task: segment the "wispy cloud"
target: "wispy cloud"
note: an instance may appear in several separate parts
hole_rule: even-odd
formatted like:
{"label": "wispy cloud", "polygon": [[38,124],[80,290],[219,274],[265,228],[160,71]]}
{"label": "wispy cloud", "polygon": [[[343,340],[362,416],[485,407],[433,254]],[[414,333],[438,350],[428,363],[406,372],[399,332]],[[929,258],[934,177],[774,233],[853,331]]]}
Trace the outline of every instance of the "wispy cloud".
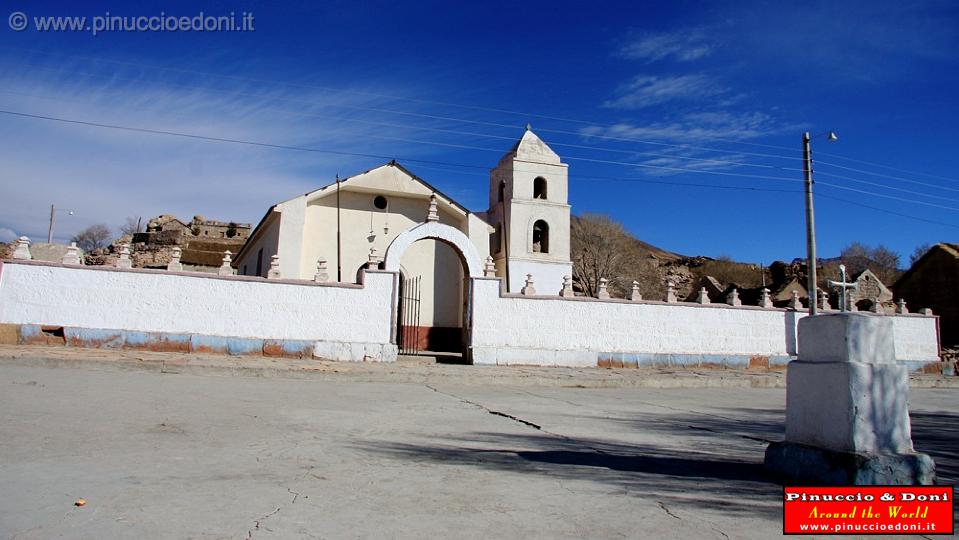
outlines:
{"label": "wispy cloud", "polygon": [[714,139],[733,140],[753,139],[778,131],[774,120],[771,116],[761,112],[749,112],[737,113],[725,111],[701,112],[685,114],[672,121],[654,122],[641,125],[625,122],[607,126],[589,126],[581,130],[582,135],[588,138],[650,139],[679,142],[694,142]]}
{"label": "wispy cloud", "polygon": [[671,59],[684,62],[696,60],[709,55],[713,51],[713,46],[701,30],[683,30],[666,33],[648,33],[638,37],[623,45],[619,50],[619,54],[626,58],[644,60],[651,62],[667,59]]}
{"label": "wispy cloud", "polygon": [[728,91],[709,77],[701,74],[687,74],[685,75],[655,76],[639,75],[620,87],[616,92],[616,97],[603,103],[605,107],[623,109],[638,109],[652,106],[676,100],[698,100],[719,95]]}
{"label": "wispy cloud", "polygon": [[[378,159],[257,147],[5,116],[0,131],[4,144],[0,148],[2,198],[9,203],[0,220],[0,234],[10,229],[32,237],[45,236],[50,203],[76,211],[74,215],[57,218],[56,239],[64,240],[91,223],[122,224],[127,215],[151,217],[165,212],[187,218],[199,213],[211,218],[256,223],[268,206],[325,184],[337,174],[352,174],[380,164]],[[143,73],[102,73],[98,76],[77,75],[92,71],[89,66],[60,64],[51,69],[9,70],[0,79],[0,107],[19,112],[225,138],[391,156],[430,155],[440,148],[377,138],[410,136],[401,130],[360,123],[377,117],[364,107],[376,107],[375,98],[301,88],[247,84],[202,77],[192,81],[166,76],[143,77]]]}

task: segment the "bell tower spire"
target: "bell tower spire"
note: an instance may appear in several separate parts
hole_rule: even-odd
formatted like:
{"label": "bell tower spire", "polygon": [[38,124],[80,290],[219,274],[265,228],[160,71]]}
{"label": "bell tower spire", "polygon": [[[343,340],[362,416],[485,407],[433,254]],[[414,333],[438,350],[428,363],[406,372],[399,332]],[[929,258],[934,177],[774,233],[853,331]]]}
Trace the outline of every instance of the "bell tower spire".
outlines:
{"label": "bell tower spire", "polygon": [[571,274],[570,247],[570,207],[568,203],[568,167],[553,150],[534,133],[531,125],[527,124],[524,134],[490,173],[490,207],[488,212],[495,231],[491,238],[490,253],[496,265],[497,275],[507,278],[507,291],[517,293],[524,285],[527,274],[532,274],[542,290],[559,290],[563,285],[563,277]]}

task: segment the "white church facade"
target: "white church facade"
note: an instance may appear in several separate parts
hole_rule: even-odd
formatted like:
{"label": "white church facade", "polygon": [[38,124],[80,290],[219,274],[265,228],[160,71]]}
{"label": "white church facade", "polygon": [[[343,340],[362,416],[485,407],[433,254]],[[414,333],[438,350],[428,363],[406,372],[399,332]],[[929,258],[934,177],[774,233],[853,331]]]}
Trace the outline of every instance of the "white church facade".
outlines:
{"label": "white church facade", "polygon": [[[436,221],[462,232],[479,261],[491,260],[507,294],[520,292],[531,275],[537,289],[558,294],[571,270],[570,251],[570,206],[568,202],[568,166],[529,128],[490,172],[488,210],[474,213],[394,161],[272,206],[251,234],[250,239],[232,262],[238,275],[268,277],[273,261],[274,278],[312,280],[324,266],[331,282],[359,283],[362,268],[385,268],[385,256],[399,235],[423,222],[430,210],[431,200],[435,200]],[[396,324],[401,345],[414,350],[461,351],[465,338],[469,270],[460,250],[441,240],[429,239],[412,243],[402,254],[399,267],[399,306]]]}

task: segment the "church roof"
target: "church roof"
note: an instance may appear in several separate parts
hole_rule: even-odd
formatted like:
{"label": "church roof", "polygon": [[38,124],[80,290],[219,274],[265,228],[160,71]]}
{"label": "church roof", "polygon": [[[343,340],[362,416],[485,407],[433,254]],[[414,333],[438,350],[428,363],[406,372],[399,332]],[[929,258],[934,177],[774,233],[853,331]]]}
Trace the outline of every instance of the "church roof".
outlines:
{"label": "church roof", "polygon": [[[399,193],[418,194],[426,198],[431,194],[435,193],[440,203],[447,203],[463,214],[470,214],[469,210],[394,160],[385,164],[362,172],[340,181],[340,189],[347,187],[357,191],[368,191],[378,193]],[[336,193],[336,181],[304,194],[308,201],[313,201]],[[374,174],[388,169],[392,168],[399,174],[395,175],[386,183],[375,183],[370,180]]]}
{"label": "church roof", "polygon": [[892,286],[893,289],[897,289],[901,285],[907,282],[911,279],[917,269],[927,264],[932,258],[935,252],[943,252],[955,259],[959,259],[959,244],[953,243],[939,243],[934,245],[923,254],[906,272],[902,274]]}
{"label": "church roof", "polygon": [[539,163],[554,164],[558,165],[562,164],[559,156],[543,141],[533,132],[530,126],[527,126],[527,130],[517,143],[512,147],[510,151],[501,158],[500,162],[509,159],[515,159]]}

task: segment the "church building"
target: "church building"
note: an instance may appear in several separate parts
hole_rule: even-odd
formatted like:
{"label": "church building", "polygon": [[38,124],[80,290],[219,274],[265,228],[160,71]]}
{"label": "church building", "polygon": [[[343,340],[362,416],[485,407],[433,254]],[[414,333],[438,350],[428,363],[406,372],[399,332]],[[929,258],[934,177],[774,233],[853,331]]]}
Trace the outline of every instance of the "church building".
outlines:
{"label": "church building", "polygon": [[[393,160],[388,163],[270,207],[232,263],[239,275],[352,283],[359,283],[361,268],[381,266],[396,236],[429,220],[451,226],[464,234],[479,260],[491,262],[508,293],[519,293],[531,275],[537,290],[558,294],[571,270],[570,251],[570,206],[568,202],[568,166],[528,127],[521,139],[504,155],[490,172],[488,209],[477,213],[469,210]],[[402,348],[410,350],[459,351],[464,338],[463,329],[467,310],[469,274],[457,250],[438,239],[422,239],[407,248],[400,259],[399,307],[396,319]]]}

